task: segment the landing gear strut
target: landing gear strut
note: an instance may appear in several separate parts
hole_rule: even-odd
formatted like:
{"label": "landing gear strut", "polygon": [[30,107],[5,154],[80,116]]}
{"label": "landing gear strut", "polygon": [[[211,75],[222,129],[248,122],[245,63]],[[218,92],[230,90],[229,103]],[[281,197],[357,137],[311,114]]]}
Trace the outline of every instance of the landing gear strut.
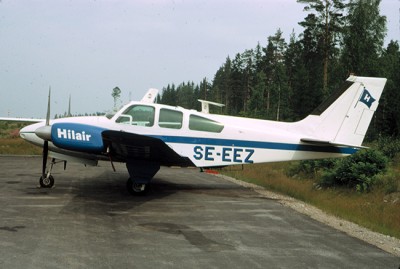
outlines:
{"label": "landing gear strut", "polygon": [[40,187],[43,188],[51,188],[53,187],[55,182],[54,178],[51,174],[53,167],[56,163],[64,162],[64,170],[66,170],[66,166],[67,162],[63,160],[58,160],[57,162],[55,158],[52,158],[50,165],[50,168],[46,171],[48,172],[43,173],[39,180]]}
{"label": "landing gear strut", "polygon": [[39,182],[41,188],[52,188],[54,185],[54,178],[51,174],[51,173],[53,166],[56,162],[55,158],[53,158],[51,162],[50,169],[40,177]]}

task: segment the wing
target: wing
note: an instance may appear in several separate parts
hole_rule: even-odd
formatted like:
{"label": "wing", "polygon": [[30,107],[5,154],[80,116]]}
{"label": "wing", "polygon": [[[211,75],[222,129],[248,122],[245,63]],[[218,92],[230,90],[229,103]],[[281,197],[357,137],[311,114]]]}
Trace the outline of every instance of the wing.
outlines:
{"label": "wing", "polygon": [[125,162],[128,160],[142,160],[161,163],[159,165],[170,166],[181,166],[185,167],[194,165],[189,158],[183,157],[178,154],[160,139],[153,137],[118,131],[104,131],[102,134],[104,145],[109,148],[109,153],[114,160]]}
{"label": "wing", "polygon": [[45,121],[45,119],[41,119],[27,118],[16,118],[4,117],[0,117],[0,121],[5,121],[22,122],[40,122]]}

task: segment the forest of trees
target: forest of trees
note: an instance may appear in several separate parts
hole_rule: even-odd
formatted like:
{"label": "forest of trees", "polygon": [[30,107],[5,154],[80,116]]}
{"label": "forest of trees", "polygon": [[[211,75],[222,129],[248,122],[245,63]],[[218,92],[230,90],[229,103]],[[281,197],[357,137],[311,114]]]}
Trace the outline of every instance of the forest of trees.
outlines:
{"label": "forest of trees", "polygon": [[288,41],[284,39],[282,31],[278,29],[274,35],[268,37],[265,44],[257,44],[255,48],[236,54],[234,58],[228,56],[226,60],[216,72],[211,82],[205,78],[198,84],[191,82],[184,82],[176,86],[174,84],[166,86],[158,99],[159,103],[199,109],[201,104],[196,99],[204,99],[225,104],[223,111],[219,108],[211,112],[282,121],[295,121],[303,118],[315,108],[350,75],[384,77],[388,79],[378,110],[369,129],[368,138],[374,139],[380,136],[400,136],[400,56],[399,41],[390,40],[385,47],[386,25],[386,17],[380,14],[380,0],[296,0],[304,6],[306,17],[299,24],[305,29],[300,35],[292,33]]}

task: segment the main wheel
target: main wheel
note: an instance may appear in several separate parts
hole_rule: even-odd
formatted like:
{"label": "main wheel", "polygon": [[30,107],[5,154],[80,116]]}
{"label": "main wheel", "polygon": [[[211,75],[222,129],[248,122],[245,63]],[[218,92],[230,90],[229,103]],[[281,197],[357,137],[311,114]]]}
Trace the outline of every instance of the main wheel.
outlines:
{"label": "main wheel", "polygon": [[42,175],[40,178],[39,183],[42,188],[52,188],[54,184],[54,179],[52,175],[49,175],[51,176],[44,178]]}
{"label": "main wheel", "polygon": [[135,183],[130,177],[127,181],[127,184],[126,184],[128,192],[132,195],[138,196],[139,195],[144,195],[148,192],[149,188],[149,184],[141,183]]}

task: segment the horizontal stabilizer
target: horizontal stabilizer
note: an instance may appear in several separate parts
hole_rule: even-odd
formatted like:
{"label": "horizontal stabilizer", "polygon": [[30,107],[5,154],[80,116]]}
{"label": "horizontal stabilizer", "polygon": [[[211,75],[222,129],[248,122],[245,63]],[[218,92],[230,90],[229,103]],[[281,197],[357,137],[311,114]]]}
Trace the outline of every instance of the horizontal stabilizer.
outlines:
{"label": "horizontal stabilizer", "polygon": [[321,140],[310,138],[301,138],[300,141],[306,143],[315,145],[326,146],[332,146],[343,147],[362,148],[368,148],[366,147],[365,147],[357,145],[351,145],[343,143],[332,142],[332,141]]}

